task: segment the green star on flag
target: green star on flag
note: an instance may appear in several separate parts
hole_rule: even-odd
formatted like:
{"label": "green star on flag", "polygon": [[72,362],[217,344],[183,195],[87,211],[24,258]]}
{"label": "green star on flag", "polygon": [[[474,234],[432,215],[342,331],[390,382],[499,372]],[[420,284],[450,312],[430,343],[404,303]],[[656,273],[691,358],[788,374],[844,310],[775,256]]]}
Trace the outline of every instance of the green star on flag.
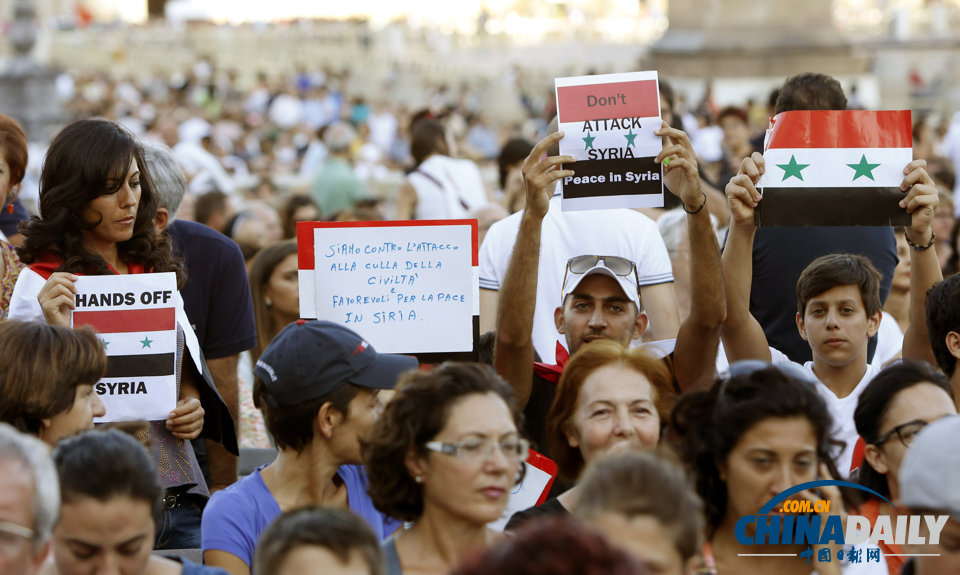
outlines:
{"label": "green star on flag", "polygon": [[101,337],[101,342],[105,350],[107,349],[110,343],[110,342],[102,338]]}
{"label": "green star on flag", "polygon": [[624,136],[627,140],[627,145],[628,147],[633,146],[635,146],[635,139],[637,135],[632,132],[632,128],[631,128],[629,133],[625,134]]}
{"label": "green star on flag", "polygon": [[784,172],[782,181],[786,180],[790,177],[796,177],[803,182],[802,170],[809,166],[809,164],[798,164],[794,155],[792,155],[789,164],[777,164],[777,167],[781,168]]}
{"label": "green star on flag", "polygon": [[847,164],[847,166],[855,170],[855,174],[853,177],[853,181],[857,180],[860,176],[865,176],[874,181],[874,177],[872,171],[881,164],[871,164],[866,162],[865,153],[858,164]]}
{"label": "green star on flag", "polygon": [[153,343],[153,340],[151,340],[147,337],[143,338],[145,339],[138,342],[142,344],[142,348],[150,348],[152,343]]}
{"label": "green star on flag", "polygon": [[589,131],[588,132],[587,136],[582,138],[584,140],[585,144],[585,150],[592,149],[594,149],[593,143],[595,139],[595,137],[591,135]]}

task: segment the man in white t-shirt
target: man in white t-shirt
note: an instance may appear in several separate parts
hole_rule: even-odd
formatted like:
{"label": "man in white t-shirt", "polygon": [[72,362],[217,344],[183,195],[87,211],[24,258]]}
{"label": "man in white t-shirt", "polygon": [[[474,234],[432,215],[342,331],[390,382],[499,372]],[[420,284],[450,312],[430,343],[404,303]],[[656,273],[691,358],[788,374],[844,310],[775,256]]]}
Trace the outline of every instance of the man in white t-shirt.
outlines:
{"label": "man in white t-shirt", "polygon": [[[537,273],[542,266],[548,214],[551,207],[550,190],[554,181],[574,174],[573,156],[541,156],[550,145],[559,141],[561,133],[548,135],[533,149],[523,165],[527,209],[523,213],[518,239],[503,284],[502,307],[497,323],[494,363],[498,373],[514,388],[518,406],[524,410],[527,432],[539,450],[546,449],[546,417],[556,393],[556,385],[566,362],[559,358],[556,365],[540,365],[547,373],[533,367],[534,347],[531,335],[539,284],[556,281],[557,289],[550,300],[554,325],[572,355],[585,344],[597,339],[613,340],[625,346],[644,335],[650,305],[639,292],[635,264],[618,253],[575,253],[575,258],[562,262],[556,279]],[[692,248],[690,262],[691,309],[664,360],[676,388],[683,391],[712,384],[720,330],[724,317],[724,298],[717,241],[711,226],[707,197],[700,184],[695,153],[685,132],[663,126],[656,134],[667,139],[655,162],[664,162],[664,185],[683,202]]]}
{"label": "man in white t-shirt", "polygon": [[[651,334],[655,340],[676,339],[680,323],[670,258],[655,222],[641,213],[626,208],[562,212],[560,192],[555,191],[549,201],[549,207],[542,223],[542,240],[538,271],[539,277],[533,327],[533,341],[536,352],[545,363],[555,363],[556,345],[565,343],[565,339],[557,330],[554,319],[554,311],[561,292],[566,263],[571,258],[585,254],[618,255],[634,262],[646,314],[649,318]],[[480,309],[480,333],[493,330],[496,326],[499,295],[524,214],[522,210],[491,226],[480,248],[479,257]],[[551,156],[558,155],[558,150],[549,150]]]}
{"label": "man in white t-shirt", "polygon": [[[881,366],[867,364],[867,340],[876,333],[881,322],[880,274],[865,256],[834,253],[815,259],[802,273],[797,283],[797,325],[800,335],[810,345],[813,360],[803,365],[819,379],[818,391],[826,402],[834,419],[834,438],[846,443],[837,458],[837,468],[844,476],[860,463],[853,458],[858,437],[852,418],[859,396]],[[762,154],[756,153],[743,161],[739,172],[725,188],[731,210],[731,225],[723,255],[723,266],[727,303],[727,316],[722,333],[722,341],[729,362],[743,359],[770,360],[771,354],[765,334],[749,308],[752,272],[752,249],[755,232],[754,209],[762,197],[755,186],[765,168]],[[911,322],[903,341],[902,357],[934,362],[925,320],[925,294],[942,276],[933,246],[935,239],[931,226],[938,201],[938,193],[934,183],[925,170],[925,160],[915,160],[907,165],[901,187],[906,193],[900,205],[913,217],[905,235],[913,251],[911,259]]]}

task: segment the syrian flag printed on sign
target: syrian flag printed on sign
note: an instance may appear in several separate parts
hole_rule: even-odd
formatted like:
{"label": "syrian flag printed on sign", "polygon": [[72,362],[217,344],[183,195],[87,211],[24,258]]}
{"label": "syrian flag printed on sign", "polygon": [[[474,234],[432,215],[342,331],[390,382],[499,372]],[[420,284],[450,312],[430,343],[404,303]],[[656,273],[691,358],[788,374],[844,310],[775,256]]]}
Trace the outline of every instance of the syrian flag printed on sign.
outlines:
{"label": "syrian flag printed on sign", "polygon": [[898,204],[904,195],[899,187],[904,176],[903,169],[913,159],[911,111],[878,111],[846,110],[842,111],[794,111],[777,114],[768,133],[764,150],[765,172],[759,183],[763,197],[755,213],[756,224],[770,226],[831,225],[909,225],[910,217]]}
{"label": "syrian flag printed on sign", "polygon": [[106,415],[96,422],[109,422],[139,420],[165,420],[177,404],[176,372],[177,332],[175,299],[176,293],[176,277],[174,273],[98,276],[81,276],[76,283],[77,291],[72,319],[74,327],[89,325],[97,332],[107,355],[107,373],[94,387],[106,407]]}
{"label": "syrian flag printed on sign", "polygon": [[560,181],[563,210],[576,210],[631,207],[658,207],[663,205],[662,170],[654,161],[662,148],[661,139],[652,133],[661,126],[657,71],[562,78],[555,79],[559,128],[565,135],[560,142],[560,155],[573,155],[578,162],[563,169],[573,169],[576,175]]}

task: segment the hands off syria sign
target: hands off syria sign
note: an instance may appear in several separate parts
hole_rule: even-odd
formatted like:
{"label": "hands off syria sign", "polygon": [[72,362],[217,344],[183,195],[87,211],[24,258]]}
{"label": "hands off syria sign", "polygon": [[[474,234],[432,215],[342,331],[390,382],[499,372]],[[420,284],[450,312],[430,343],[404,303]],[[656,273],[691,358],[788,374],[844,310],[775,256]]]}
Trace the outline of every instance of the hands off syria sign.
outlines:
{"label": "hands off syria sign", "polygon": [[910,225],[911,218],[898,204],[904,195],[899,187],[904,176],[903,170],[913,157],[911,111],[878,111],[846,110],[842,111],[789,111],[777,115],[767,135],[764,154],[765,171],[759,183],[763,197],[755,213],[756,224],[765,226],[842,225],[866,225],[873,226]]}
{"label": "hands off syria sign", "polygon": [[76,282],[75,308],[72,314],[72,327],[88,325],[95,329],[107,355],[107,370],[105,376],[93,386],[106,407],[106,415],[96,422],[113,422],[137,420],[165,420],[177,404],[176,354],[177,350],[176,298],[177,288],[175,273],[89,276],[80,276]]}
{"label": "hands off syria sign", "polygon": [[662,148],[661,140],[653,131],[661,127],[657,71],[562,78],[555,79],[559,129],[565,133],[560,143],[560,154],[574,156],[578,162],[568,167],[577,173],[561,181],[563,210],[575,210],[628,207],[659,207],[663,205],[662,170],[654,161]]}

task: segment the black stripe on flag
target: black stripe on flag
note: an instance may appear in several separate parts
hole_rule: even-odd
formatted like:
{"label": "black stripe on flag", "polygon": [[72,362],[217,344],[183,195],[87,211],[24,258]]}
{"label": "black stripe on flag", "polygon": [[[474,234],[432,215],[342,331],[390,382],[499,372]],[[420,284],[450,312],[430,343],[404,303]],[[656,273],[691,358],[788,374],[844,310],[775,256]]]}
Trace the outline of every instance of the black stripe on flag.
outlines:
{"label": "black stripe on flag", "polygon": [[175,366],[175,354],[170,352],[165,354],[125,355],[108,356],[107,372],[105,378],[140,377],[173,375]]}
{"label": "black stripe on flag", "polygon": [[766,187],[763,191],[763,198],[755,210],[755,223],[759,226],[910,226],[912,217],[899,207],[899,202],[906,195],[897,187],[821,188],[776,188]]}
{"label": "black stripe on flag", "polygon": [[[575,173],[575,178],[592,178],[603,175],[605,182],[575,184],[564,180],[563,187],[563,195],[567,198],[582,198],[633,195],[647,195],[660,194],[662,190],[660,178],[661,174],[660,165],[654,162],[654,157],[643,158],[590,160],[581,160],[576,163],[564,166],[564,169],[572,169]],[[643,180],[644,176],[651,178],[655,176],[656,180],[651,179]],[[619,181],[610,181],[619,177]],[[636,175],[630,177],[628,173]]]}

